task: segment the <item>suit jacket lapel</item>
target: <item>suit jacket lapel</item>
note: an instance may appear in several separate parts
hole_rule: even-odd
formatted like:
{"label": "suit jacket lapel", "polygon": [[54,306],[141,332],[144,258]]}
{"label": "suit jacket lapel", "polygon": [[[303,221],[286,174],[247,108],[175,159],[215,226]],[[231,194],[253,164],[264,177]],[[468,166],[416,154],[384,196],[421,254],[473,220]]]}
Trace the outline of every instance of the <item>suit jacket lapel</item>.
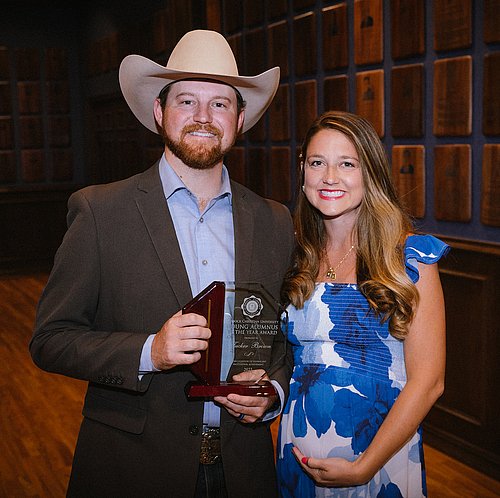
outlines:
{"label": "suit jacket lapel", "polygon": [[251,280],[251,270],[252,252],[255,224],[254,214],[252,210],[245,192],[237,183],[231,182],[231,187],[233,195],[233,219],[235,235],[235,280],[241,282],[247,282]]}
{"label": "suit jacket lapel", "polygon": [[153,167],[144,172],[139,178],[136,202],[166,276],[179,303],[179,307],[184,306],[192,297],[189,281],[180,250],[171,216],[165,198],[158,171],[158,162]]}

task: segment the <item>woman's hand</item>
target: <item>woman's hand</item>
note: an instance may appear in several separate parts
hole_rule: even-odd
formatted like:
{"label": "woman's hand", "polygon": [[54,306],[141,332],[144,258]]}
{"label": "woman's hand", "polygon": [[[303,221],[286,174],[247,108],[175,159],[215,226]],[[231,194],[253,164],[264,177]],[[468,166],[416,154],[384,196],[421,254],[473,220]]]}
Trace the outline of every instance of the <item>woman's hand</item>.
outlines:
{"label": "woman's hand", "polygon": [[295,446],[292,450],[296,458],[304,471],[320,486],[333,487],[347,487],[359,485],[366,483],[372,476],[363,476],[360,470],[360,466],[358,460],[351,462],[342,458],[328,458],[322,459],[303,456],[305,455]]}

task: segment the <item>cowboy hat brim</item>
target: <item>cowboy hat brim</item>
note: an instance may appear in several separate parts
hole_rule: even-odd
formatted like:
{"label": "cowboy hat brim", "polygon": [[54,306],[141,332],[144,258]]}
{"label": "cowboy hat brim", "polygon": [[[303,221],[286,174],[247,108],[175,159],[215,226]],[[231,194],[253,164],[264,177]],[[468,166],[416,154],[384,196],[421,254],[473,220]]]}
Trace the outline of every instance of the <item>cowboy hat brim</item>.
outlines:
{"label": "cowboy hat brim", "polygon": [[230,85],[237,89],[246,103],[245,116],[242,132],[249,130],[260,118],[268,108],[278,88],[280,75],[280,67],[275,67],[255,76],[241,76],[214,74],[169,69],[139,55],[129,55],[123,59],[119,71],[119,81],[124,98],[137,119],[147,128],[155,133],[159,133],[153,112],[153,104],[163,87],[172,82],[188,79],[205,79]]}

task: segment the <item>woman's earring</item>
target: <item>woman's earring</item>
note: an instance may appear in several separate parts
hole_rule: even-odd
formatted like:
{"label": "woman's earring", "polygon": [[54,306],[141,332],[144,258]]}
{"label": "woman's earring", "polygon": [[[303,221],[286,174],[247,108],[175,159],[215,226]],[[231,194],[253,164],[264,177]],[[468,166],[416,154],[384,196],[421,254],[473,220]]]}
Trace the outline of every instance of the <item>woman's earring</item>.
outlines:
{"label": "woman's earring", "polygon": [[305,192],[305,187],[303,184],[302,187],[301,186],[303,192]]}

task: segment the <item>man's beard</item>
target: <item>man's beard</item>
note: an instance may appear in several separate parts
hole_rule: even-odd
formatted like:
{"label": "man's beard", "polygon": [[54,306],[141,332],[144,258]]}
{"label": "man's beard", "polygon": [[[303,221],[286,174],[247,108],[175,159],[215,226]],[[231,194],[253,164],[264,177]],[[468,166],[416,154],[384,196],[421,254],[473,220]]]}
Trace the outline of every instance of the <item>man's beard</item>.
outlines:
{"label": "man's beard", "polygon": [[[183,128],[179,141],[176,141],[169,136],[163,126],[162,135],[165,144],[173,154],[181,160],[186,165],[194,169],[203,170],[212,168],[221,161],[232,145],[223,150],[221,144],[223,134],[216,128],[208,124],[204,126],[200,125],[189,125]],[[211,147],[205,144],[194,146],[186,143],[184,139],[187,134],[198,131],[212,133],[217,140],[217,143]]]}

